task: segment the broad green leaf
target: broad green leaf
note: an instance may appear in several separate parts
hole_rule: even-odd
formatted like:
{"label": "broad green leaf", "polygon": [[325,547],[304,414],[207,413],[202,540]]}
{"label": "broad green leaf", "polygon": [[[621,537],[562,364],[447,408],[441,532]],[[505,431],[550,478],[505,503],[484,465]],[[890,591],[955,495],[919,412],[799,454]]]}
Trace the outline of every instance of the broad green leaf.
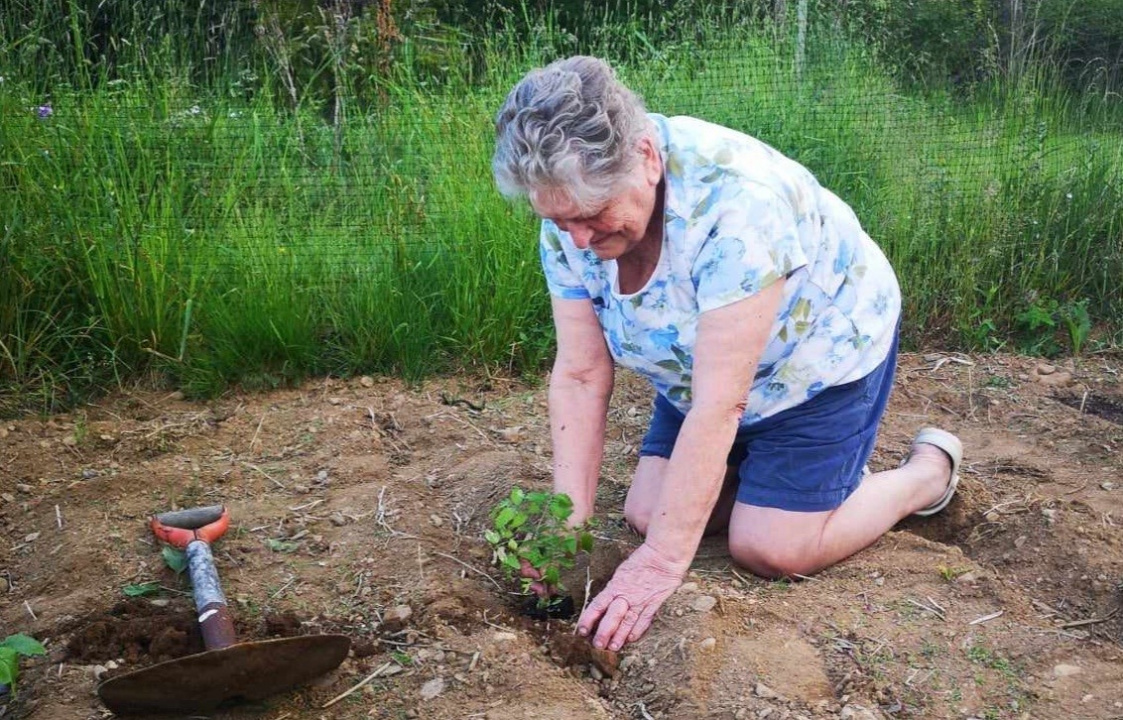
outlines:
{"label": "broad green leaf", "polygon": [[502,561],[503,565],[513,570],[520,570],[520,563],[517,557],[513,555],[505,555]]}
{"label": "broad green leaf", "polygon": [[516,529],[520,527],[527,521],[528,517],[525,513],[520,512],[515,514],[510,523],[510,527],[512,530]]}
{"label": "broad green leaf", "polygon": [[171,546],[165,545],[162,551],[163,558],[168,567],[178,574],[182,573],[187,567],[187,559],[185,553]]}
{"label": "broad green leaf", "polygon": [[566,538],[565,543],[565,547],[566,553],[572,555],[576,554],[577,550],[578,540],[576,537],[571,536]]}
{"label": "broad green leaf", "polygon": [[146,582],[138,584],[130,584],[123,587],[123,592],[126,596],[133,597],[139,597],[156,594],[160,592],[160,586],[158,582]]}
{"label": "broad green leaf", "polygon": [[28,656],[41,655],[45,654],[46,650],[42,644],[33,638],[25,634],[19,633],[8,636],[0,645],[0,647],[9,648],[21,655]]}
{"label": "broad green leaf", "polygon": [[493,545],[497,545],[501,543],[501,538],[499,534],[493,530],[485,530],[484,536],[487,542]]}
{"label": "broad green leaf", "polygon": [[511,490],[510,497],[511,502],[515,505],[521,505],[525,497],[525,493],[520,487],[515,487]]}
{"label": "broad green leaf", "polygon": [[506,528],[515,514],[515,509],[506,506],[497,516],[494,523],[496,528],[502,530]]}
{"label": "broad green leaf", "polygon": [[593,549],[593,537],[591,533],[586,532],[581,534],[579,542],[579,546],[581,550],[587,553],[591,553]]}
{"label": "broad green leaf", "polygon": [[6,647],[0,647],[0,682],[7,685],[14,686],[15,682],[18,677],[18,655],[14,649]]}
{"label": "broad green leaf", "polygon": [[543,575],[543,580],[547,585],[556,586],[560,584],[560,575],[558,569],[555,567],[551,567],[547,569]]}

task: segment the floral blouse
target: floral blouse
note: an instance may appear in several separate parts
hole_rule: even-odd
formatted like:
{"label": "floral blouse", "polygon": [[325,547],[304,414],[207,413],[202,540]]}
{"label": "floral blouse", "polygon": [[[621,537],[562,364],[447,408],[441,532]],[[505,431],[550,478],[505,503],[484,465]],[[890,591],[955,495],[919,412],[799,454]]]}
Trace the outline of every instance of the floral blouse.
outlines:
{"label": "floral blouse", "polygon": [[650,115],[659,135],[665,175],[664,236],[660,261],[646,285],[634,294],[619,293],[616,261],[600,261],[591,250],[577,250],[569,235],[547,219],[541,223],[540,254],[550,294],[563,299],[591,299],[613,360],[648,377],[656,389],[684,414],[690,409],[692,370],[699,315],[756,294],[781,277],[787,277],[783,299],[750,390],[741,425],[747,425],[803,402],[826,388],[858,380],[874,370],[887,356],[897,328],[901,302],[896,275],[883,253],[862,228],[854,212],[839,198],[821,186],[808,170],[755,138],[693,118]]}

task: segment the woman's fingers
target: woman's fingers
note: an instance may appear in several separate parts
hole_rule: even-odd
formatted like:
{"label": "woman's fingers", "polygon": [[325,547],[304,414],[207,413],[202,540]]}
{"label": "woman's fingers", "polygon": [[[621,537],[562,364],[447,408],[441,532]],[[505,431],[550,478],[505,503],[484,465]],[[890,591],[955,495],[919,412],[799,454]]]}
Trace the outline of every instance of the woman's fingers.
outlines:
{"label": "woman's fingers", "polygon": [[592,627],[596,625],[612,600],[612,596],[602,592],[592,600],[578,619],[578,634],[582,636],[587,636],[590,632]]}
{"label": "woman's fingers", "polygon": [[609,604],[597,628],[597,632],[593,640],[594,647],[601,649],[606,648],[617,633],[622,623],[628,614],[630,607],[628,600],[621,596],[616,596]]}
{"label": "woman's fingers", "polygon": [[658,610],[659,605],[652,604],[645,607],[639,615],[637,620],[627,638],[627,642],[631,643],[639,640],[644,635],[651,625]]}

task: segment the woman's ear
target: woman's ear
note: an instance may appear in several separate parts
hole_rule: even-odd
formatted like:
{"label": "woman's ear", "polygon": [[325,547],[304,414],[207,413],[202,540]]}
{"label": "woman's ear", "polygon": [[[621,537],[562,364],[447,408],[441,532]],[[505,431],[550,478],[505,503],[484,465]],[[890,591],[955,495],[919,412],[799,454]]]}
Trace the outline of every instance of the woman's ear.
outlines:
{"label": "woman's ear", "polygon": [[639,140],[639,149],[642,159],[642,164],[645,180],[652,186],[657,186],[662,179],[663,171],[663,165],[661,156],[652,138],[646,135]]}

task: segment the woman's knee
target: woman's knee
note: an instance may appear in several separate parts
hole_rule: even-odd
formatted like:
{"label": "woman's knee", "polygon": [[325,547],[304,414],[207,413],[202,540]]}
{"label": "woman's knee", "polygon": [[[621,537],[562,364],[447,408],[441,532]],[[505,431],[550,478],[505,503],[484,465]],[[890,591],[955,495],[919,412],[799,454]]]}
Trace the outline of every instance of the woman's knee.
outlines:
{"label": "woman's knee", "polygon": [[624,516],[627,523],[631,527],[638,533],[645,536],[653,509],[641,499],[635,499],[630,495],[625,501],[624,510]]}
{"label": "woman's knee", "polygon": [[764,539],[731,532],[729,538],[729,551],[734,561],[757,575],[770,579],[777,579],[809,574],[815,570],[814,560],[806,550],[795,543],[772,542]]}

